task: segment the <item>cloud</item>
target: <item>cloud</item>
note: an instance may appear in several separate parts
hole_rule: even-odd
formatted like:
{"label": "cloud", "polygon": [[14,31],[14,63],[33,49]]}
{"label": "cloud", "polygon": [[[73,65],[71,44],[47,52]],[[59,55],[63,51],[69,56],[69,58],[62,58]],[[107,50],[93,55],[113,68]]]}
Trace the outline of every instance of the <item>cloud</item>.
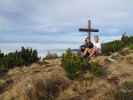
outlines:
{"label": "cloud", "polygon": [[93,25],[93,27],[99,28],[104,35],[110,35],[119,34],[122,32],[126,31],[130,33],[131,33],[133,24],[131,20],[133,16],[132,12],[133,6],[133,1],[131,0],[3,0],[1,1],[0,2],[0,26],[1,26],[0,30],[0,34],[3,34],[3,32],[12,33],[17,33],[17,34],[25,32],[34,34],[41,33],[45,34],[48,33],[54,33],[52,34],[59,33],[64,33],[68,34],[69,33],[78,32],[78,28],[81,27],[86,27],[88,18],[92,19]]}

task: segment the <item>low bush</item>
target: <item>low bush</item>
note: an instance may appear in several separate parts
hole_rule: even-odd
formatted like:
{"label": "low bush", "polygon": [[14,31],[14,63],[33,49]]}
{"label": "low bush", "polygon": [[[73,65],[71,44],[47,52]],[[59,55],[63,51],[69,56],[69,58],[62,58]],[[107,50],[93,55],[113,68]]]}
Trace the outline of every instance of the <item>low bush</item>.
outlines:
{"label": "low bush", "polygon": [[89,63],[87,59],[80,57],[78,54],[74,53],[69,49],[63,54],[62,60],[62,64],[67,74],[67,75],[70,79],[74,79],[77,78],[77,77],[82,75],[82,73],[86,73],[84,72],[88,71],[94,75],[94,76],[99,77],[104,76],[106,74],[106,70],[97,62],[91,62]]}
{"label": "low bush", "polygon": [[104,54],[108,54],[121,50],[124,46],[124,44],[119,40],[114,40],[116,41],[109,42],[102,45],[102,53]]}
{"label": "low bush", "polygon": [[127,47],[132,50],[133,50],[133,44],[131,44]]}
{"label": "low bush", "polygon": [[125,47],[128,47],[132,49],[133,48],[132,44],[133,46],[133,36],[126,36],[125,34],[123,35],[122,36],[121,40],[114,40],[114,41],[102,44],[102,53],[108,55],[111,53],[119,51]]}
{"label": "low bush", "polygon": [[5,80],[1,79],[0,80],[0,88],[4,86],[3,85],[7,82]]}
{"label": "low bush", "polygon": [[121,85],[119,89],[115,91],[117,92],[114,93],[114,96],[115,100],[133,100],[133,81],[128,81],[126,82],[125,82]]}
{"label": "low bush", "polygon": [[87,67],[88,63],[85,59],[81,58],[78,54],[73,53],[71,49],[68,49],[63,55],[62,60],[62,64],[67,74],[67,75],[70,79],[74,79],[78,77],[83,70],[87,70],[88,66]]}
{"label": "low bush", "polygon": [[5,70],[6,69],[7,70],[16,66],[28,65],[34,63],[32,62],[37,62],[39,60],[37,51],[35,50],[29,49],[25,49],[23,46],[20,51],[13,52],[6,54],[0,52],[0,70]]}
{"label": "low bush", "polygon": [[100,66],[98,62],[91,62],[90,64],[91,66],[90,71],[94,76],[99,77],[106,75],[106,71],[101,65]]}
{"label": "low bush", "polygon": [[121,86],[114,90],[109,91],[108,95],[107,95],[106,94],[105,99],[106,97],[107,96],[108,99],[109,100],[133,100],[133,81],[127,81],[125,82],[121,85]]}

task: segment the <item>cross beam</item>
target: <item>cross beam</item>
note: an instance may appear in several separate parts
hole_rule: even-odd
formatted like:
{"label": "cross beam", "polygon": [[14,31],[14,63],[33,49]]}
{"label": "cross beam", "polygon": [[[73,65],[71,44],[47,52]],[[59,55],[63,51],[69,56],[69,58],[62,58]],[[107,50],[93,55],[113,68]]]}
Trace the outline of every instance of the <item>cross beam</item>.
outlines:
{"label": "cross beam", "polygon": [[91,26],[91,20],[88,20],[88,28],[80,28],[79,31],[82,32],[88,32],[88,37],[91,41],[91,32],[99,32],[99,30],[97,29],[92,29]]}

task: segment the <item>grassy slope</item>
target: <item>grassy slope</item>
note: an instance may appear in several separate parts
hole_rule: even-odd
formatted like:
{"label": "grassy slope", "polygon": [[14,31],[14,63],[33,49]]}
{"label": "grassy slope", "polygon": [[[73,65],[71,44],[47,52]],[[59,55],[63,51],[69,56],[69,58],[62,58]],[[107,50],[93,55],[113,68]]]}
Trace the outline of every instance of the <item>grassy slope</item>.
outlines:
{"label": "grassy slope", "polygon": [[103,64],[107,69],[109,73],[106,77],[98,78],[95,77],[89,73],[84,74],[84,78],[78,79],[72,81],[67,78],[64,70],[61,65],[60,59],[48,60],[48,64],[44,65],[36,64],[31,65],[30,67],[18,68],[11,69],[3,79],[8,80],[8,84],[6,88],[1,92],[0,100],[12,100],[14,97],[14,100],[44,100],[48,98],[55,100],[88,100],[88,98],[91,100],[105,100],[103,99],[108,90],[115,88],[122,83],[127,80],[132,80],[133,78],[133,51],[131,50],[124,50],[119,53],[119,54],[115,55],[115,54],[111,57],[113,60],[112,62],[108,62],[107,59],[110,56],[100,56],[94,59],[99,61],[99,63]]}

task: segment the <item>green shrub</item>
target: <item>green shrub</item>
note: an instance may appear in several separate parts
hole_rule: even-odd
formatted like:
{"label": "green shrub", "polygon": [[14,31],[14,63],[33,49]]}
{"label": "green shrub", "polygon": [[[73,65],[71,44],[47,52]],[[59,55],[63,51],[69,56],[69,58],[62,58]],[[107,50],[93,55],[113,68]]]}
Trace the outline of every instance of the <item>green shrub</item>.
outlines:
{"label": "green shrub", "polygon": [[99,77],[106,75],[106,73],[105,69],[102,69],[104,68],[100,65],[99,64],[98,62],[91,62],[90,64],[91,66],[90,71],[94,76]]}
{"label": "green shrub", "polygon": [[0,87],[4,87],[2,86],[7,82],[4,80],[0,79]]}
{"label": "green shrub", "polygon": [[119,40],[117,40],[107,43],[103,44],[102,47],[102,53],[107,54],[109,54],[120,50],[124,47],[123,43]]}
{"label": "green shrub", "polygon": [[124,33],[121,38],[121,40],[124,44],[125,45],[130,44],[129,37],[128,38],[127,33]]}
{"label": "green shrub", "polygon": [[123,83],[118,90],[117,89],[114,95],[115,100],[133,100],[133,81],[128,81],[124,83]]}
{"label": "green shrub", "polygon": [[4,54],[0,52],[0,70],[8,69],[12,68],[16,66],[20,66],[32,64],[33,62],[37,62],[39,60],[37,51],[35,50],[29,49],[25,49],[23,46],[20,51],[13,52],[6,54]]}
{"label": "green shrub", "polygon": [[131,44],[127,47],[132,50],[133,50],[133,44]]}
{"label": "green shrub", "polygon": [[108,55],[111,53],[119,51],[125,47],[126,47],[130,46],[128,47],[132,48],[133,40],[133,36],[127,36],[124,34],[121,39],[122,40],[114,40],[114,41],[102,44],[102,53]]}
{"label": "green shrub", "polygon": [[87,67],[88,62],[84,59],[79,56],[79,55],[72,52],[71,49],[68,49],[63,55],[62,60],[62,64],[67,74],[67,75],[70,79],[74,79],[78,77],[83,70],[84,68],[84,70],[88,68]]}
{"label": "green shrub", "polygon": [[106,75],[106,71],[101,65],[100,66],[98,62],[92,62],[88,63],[87,59],[80,57],[78,54],[74,53],[69,49],[63,54],[62,60],[62,64],[67,74],[67,75],[70,79],[74,79],[78,77],[79,75],[83,75],[81,74],[86,71],[90,71],[90,74],[91,72],[94,76],[99,77]]}

